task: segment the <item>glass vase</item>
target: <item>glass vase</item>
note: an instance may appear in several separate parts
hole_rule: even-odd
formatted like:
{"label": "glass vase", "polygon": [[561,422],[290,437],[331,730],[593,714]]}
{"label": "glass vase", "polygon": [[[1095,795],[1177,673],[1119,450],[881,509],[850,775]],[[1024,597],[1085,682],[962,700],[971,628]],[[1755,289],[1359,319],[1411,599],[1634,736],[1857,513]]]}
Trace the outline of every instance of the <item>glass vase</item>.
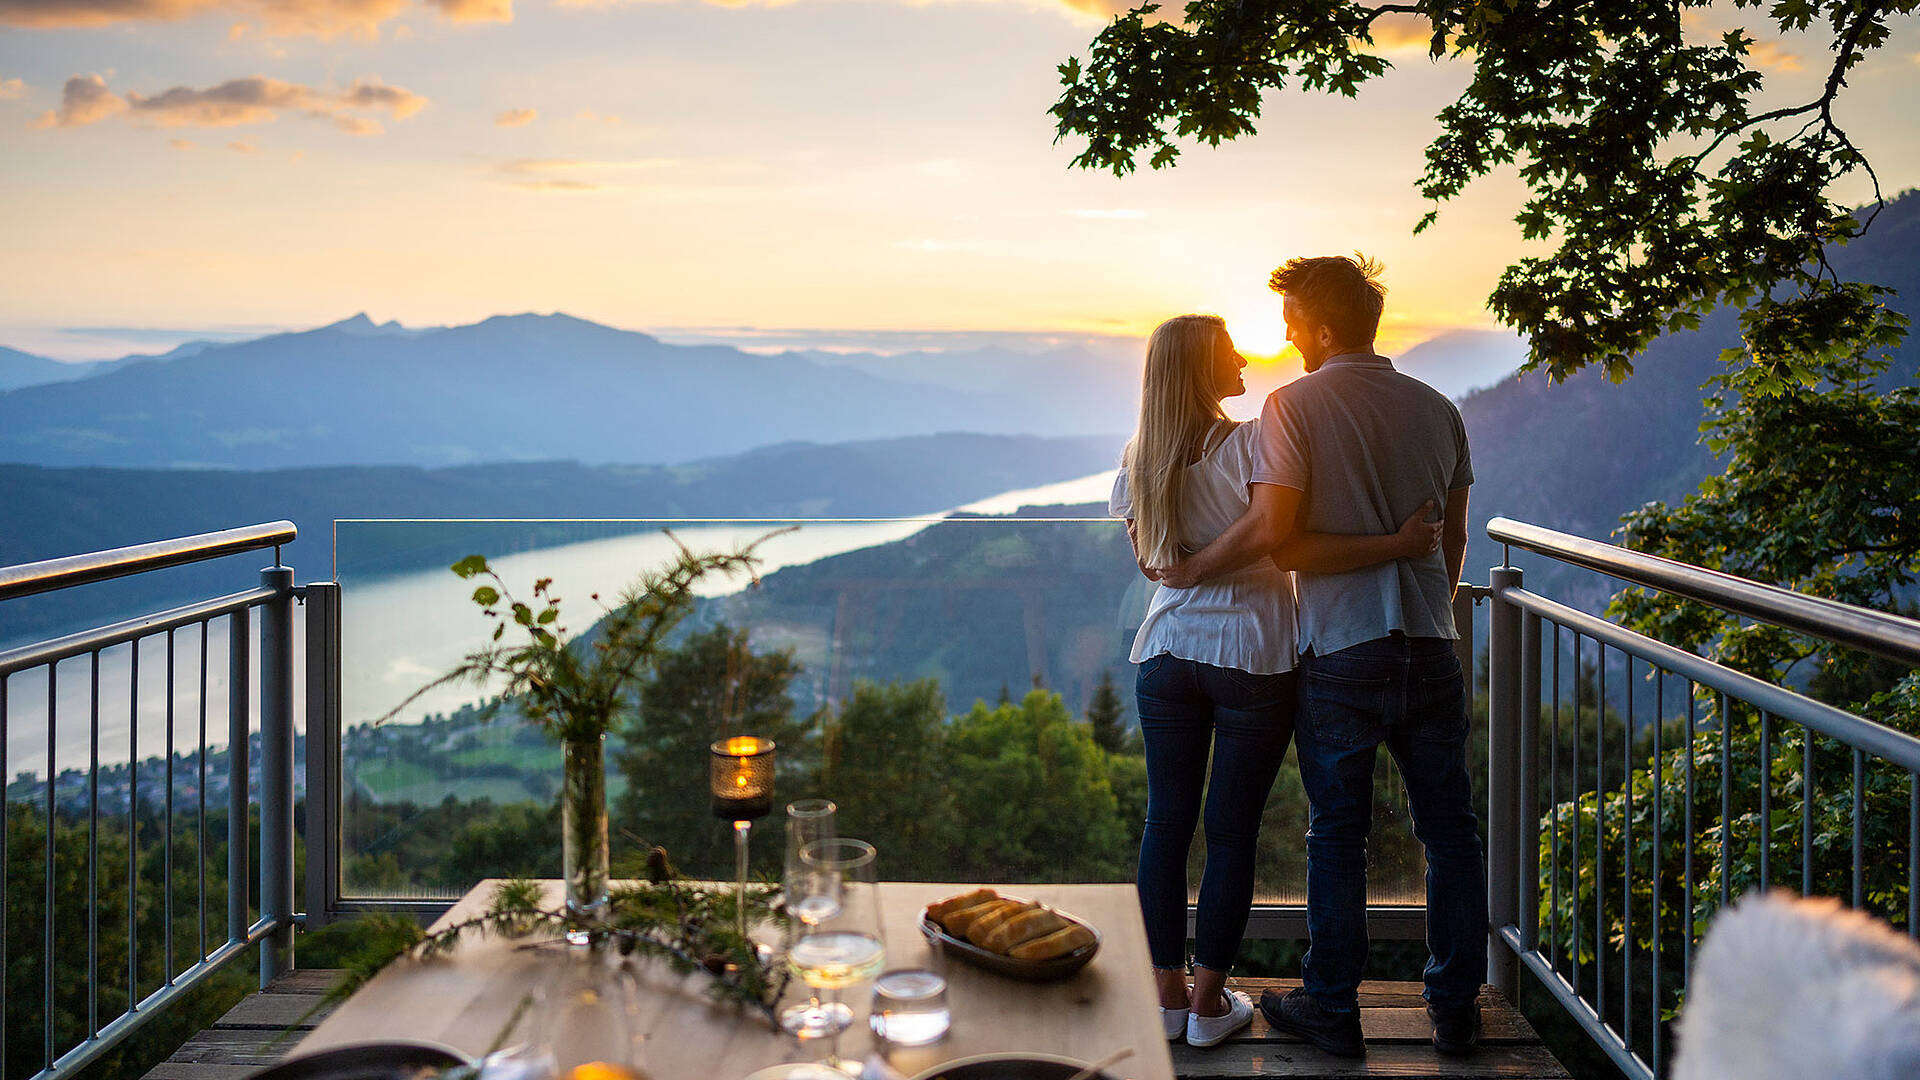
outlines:
{"label": "glass vase", "polygon": [[597,920],[606,910],[609,893],[609,847],[603,736],[563,742],[563,777],[561,809],[565,903],[569,914],[587,920]]}

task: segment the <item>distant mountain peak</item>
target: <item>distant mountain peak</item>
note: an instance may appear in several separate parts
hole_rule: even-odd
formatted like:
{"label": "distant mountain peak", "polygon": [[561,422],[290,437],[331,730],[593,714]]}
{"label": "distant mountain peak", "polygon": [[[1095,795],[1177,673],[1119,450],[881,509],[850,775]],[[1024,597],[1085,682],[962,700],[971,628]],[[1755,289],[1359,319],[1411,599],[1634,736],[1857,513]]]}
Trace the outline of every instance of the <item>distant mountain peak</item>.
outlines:
{"label": "distant mountain peak", "polygon": [[352,316],[321,328],[325,330],[332,330],[350,333],[364,333],[373,331],[378,328],[364,311]]}
{"label": "distant mountain peak", "polygon": [[412,335],[420,332],[407,328],[397,320],[390,320],[384,323],[376,323],[363,311],[348,318],[319,328],[320,333],[329,331],[362,336]]}

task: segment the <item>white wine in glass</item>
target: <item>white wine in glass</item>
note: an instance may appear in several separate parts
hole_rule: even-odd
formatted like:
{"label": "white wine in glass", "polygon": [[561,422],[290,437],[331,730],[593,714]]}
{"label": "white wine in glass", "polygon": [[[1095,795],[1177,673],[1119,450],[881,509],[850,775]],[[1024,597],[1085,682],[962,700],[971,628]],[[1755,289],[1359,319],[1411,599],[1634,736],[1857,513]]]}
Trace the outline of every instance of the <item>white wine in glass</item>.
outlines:
{"label": "white wine in glass", "polygon": [[840,989],[871,979],[880,971],[884,961],[884,947],[874,935],[856,931],[815,931],[804,933],[789,951],[788,962],[795,972],[808,986],[820,989]]}

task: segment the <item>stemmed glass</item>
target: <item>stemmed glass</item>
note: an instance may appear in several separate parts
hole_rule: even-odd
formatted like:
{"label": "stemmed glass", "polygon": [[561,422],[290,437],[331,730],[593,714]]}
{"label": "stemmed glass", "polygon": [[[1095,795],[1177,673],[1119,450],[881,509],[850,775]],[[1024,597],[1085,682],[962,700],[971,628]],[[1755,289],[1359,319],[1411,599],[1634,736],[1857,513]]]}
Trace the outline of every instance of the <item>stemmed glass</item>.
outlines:
{"label": "stemmed glass", "polygon": [[816,904],[801,911],[799,901],[809,898],[807,883],[802,879],[806,871],[801,859],[801,852],[808,843],[836,837],[836,803],[826,799],[801,799],[788,804],[786,846],[783,879],[787,908],[790,915],[804,924],[816,923],[822,911]]}
{"label": "stemmed glass", "polygon": [[[852,1009],[839,1000],[839,991],[871,978],[885,965],[874,848],[863,840],[830,838],[811,841],[799,849],[800,871],[787,903],[801,923],[787,956],[790,968],[816,993],[806,1005],[788,1009],[781,1016],[783,1028],[803,1039],[836,1037],[852,1023]],[[838,1068],[837,1046],[831,1044],[825,1064]],[[818,990],[829,990],[829,1001],[819,1001]]]}

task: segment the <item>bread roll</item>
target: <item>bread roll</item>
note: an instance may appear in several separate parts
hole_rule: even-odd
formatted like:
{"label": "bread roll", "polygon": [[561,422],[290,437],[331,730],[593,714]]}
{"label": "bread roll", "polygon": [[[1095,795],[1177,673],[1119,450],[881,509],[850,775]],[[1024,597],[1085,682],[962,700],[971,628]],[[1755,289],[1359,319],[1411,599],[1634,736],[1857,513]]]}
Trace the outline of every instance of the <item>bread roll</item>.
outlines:
{"label": "bread roll", "polygon": [[968,928],[965,935],[968,941],[978,946],[983,946],[988,937],[998,926],[1022,912],[1036,908],[1038,905],[1028,902],[1019,902],[1007,901],[1003,907],[989,912],[972,923]]}
{"label": "bread roll", "polygon": [[948,933],[956,937],[965,937],[968,930],[975,921],[1006,906],[1011,906],[1015,902],[999,899],[995,899],[960,910],[948,915],[942,924]]}
{"label": "bread roll", "polygon": [[1013,947],[1051,934],[1070,925],[1069,920],[1046,908],[1037,908],[1016,915],[999,924],[987,937],[982,947],[991,952],[1007,955]]}
{"label": "bread roll", "polygon": [[925,913],[931,920],[943,926],[949,916],[964,909],[998,899],[998,894],[990,888],[982,888],[944,899],[928,906]]}
{"label": "bread roll", "polygon": [[1010,950],[1008,955],[1015,959],[1028,960],[1046,960],[1064,956],[1093,943],[1095,939],[1093,932],[1088,928],[1078,923],[1071,923],[1064,928],[1046,936],[1017,945]]}

